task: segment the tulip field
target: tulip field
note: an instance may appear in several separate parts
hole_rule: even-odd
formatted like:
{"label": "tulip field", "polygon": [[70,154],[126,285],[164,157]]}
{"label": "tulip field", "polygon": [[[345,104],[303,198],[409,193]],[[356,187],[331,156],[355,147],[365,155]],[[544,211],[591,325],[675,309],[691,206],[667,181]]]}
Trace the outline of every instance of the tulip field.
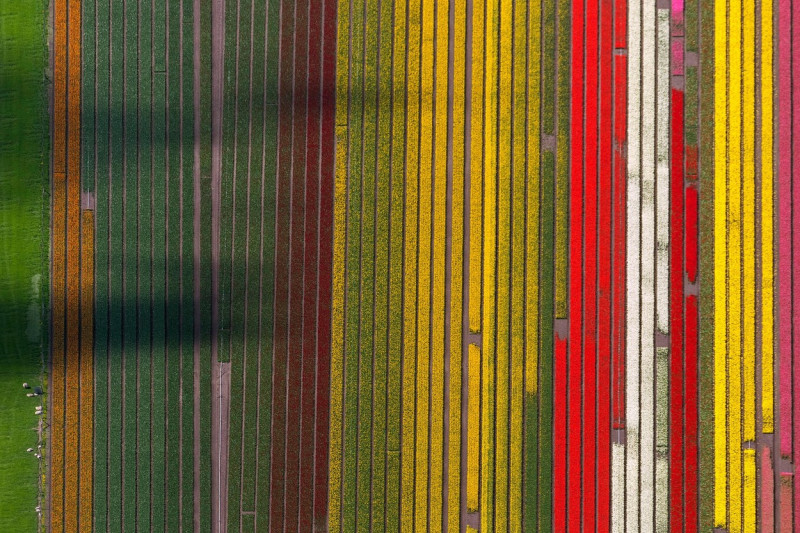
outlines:
{"label": "tulip field", "polygon": [[98,532],[625,531],[800,531],[800,221],[800,42],[800,0],[63,0],[7,1],[0,6],[0,395],[0,531]]}

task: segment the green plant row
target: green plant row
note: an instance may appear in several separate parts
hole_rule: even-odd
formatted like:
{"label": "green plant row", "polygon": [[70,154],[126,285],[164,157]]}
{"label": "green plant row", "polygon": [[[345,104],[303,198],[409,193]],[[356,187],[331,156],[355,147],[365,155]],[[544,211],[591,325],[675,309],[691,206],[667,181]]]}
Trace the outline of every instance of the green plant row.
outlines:
{"label": "green plant row", "polygon": [[[342,515],[342,526],[345,531],[356,531],[357,493],[357,476],[359,376],[359,354],[361,255],[361,235],[362,193],[360,169],[362,162],[362,125],[364,88],[363,83],[364,59],[360,52],[363,48],[364,36],[364,12],[356,5],[350,12],[351,34],[351,57],[350,116],[349,155],[347,229],[345,299],[346,297],[345,340],[344,435],[343,443],[344,453],[344,477]],[[344,12],[338,16],[347,16]]]}

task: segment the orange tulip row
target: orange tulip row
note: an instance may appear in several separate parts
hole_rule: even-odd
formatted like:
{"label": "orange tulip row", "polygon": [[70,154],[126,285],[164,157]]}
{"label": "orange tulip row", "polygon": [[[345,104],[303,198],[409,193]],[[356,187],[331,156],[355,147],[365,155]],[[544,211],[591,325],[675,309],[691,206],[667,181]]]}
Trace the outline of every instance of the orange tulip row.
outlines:
{"label": "orange tulip row", "polygon": [[63,237],[66,231],[66,180],[63,173],[54,175],[53,186],[53,209],[52,213],[53,229],[52,299],[53,303],[52,332],[52,369],[50,393],[51,401],[51,481],[51,503],[50,514],[51,530],[55,533],[64,530],[63,516],[64,504],[63,500],[64,494],[64,402],[65,396],[64,337],[66,253],[66,242]]}
{"label": "orange tulip row", "polygon": [[[79,262],[80,238],[80,224],[76,222],[79,205],[75,205],[74,192],[80,193],[78,186],[79,176],[68,173],[67,184],[67,290],[66,299],[67,303],[66,314],[66,430],[64,451],[65,457],[65,487],[64,491],[65,527],[66,531],[77,531],[78,481],[79,419],[79,292],[80,281]],[[72,136],[68,141],[72,145]]]}
{"label": "orange tulip row", "polygon": [[93,318],[94,276],[94,226],[93,211],[85,209],[82,213],[81,284],[81,349],[80,372],[80,453],[79,462],[80,468],[79,513],[80,518],[79,531],[91,532],[92,528],[93,442],[93,409],[94,405]]}

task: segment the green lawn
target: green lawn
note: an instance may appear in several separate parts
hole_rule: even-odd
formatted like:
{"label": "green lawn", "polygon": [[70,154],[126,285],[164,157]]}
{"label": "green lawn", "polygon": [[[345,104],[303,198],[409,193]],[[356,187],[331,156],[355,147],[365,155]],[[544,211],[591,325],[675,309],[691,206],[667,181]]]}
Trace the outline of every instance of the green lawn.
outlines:
{"label": "green lawn", "polygon": [[0,411],[3,415],[0,433],[0,531],[35,531],[37,527],[36,507],[39,493],[37,460],[25,450],[37,445],[35,406],[45,403],[41,398],[27,398],[20,384],[26,381],[33,386],[44,384],[44,356],[47,344],[45,321],[48,298],[47,266],[49,233],[48,158],[49,127],[45,73],[47,66],[46,18],[48,5],[42,0],[8,0],[0,3],[0,251],[0,388]]}

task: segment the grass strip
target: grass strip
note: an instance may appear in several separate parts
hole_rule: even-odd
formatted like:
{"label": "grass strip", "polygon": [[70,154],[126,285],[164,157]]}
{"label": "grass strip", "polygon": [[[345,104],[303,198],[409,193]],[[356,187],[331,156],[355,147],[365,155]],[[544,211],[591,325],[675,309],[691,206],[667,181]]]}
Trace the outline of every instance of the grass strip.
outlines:
{"label": "grass strip", "polygon": [[60,52],[53,54],[53,174],[66,174],[66,155],[67,149],[66,145],[67,95],[67,63],[68,59],[67,48],[68,43],[67,36],[68,26],[67,21],[68,15],[67,0],[59,0],[53,7],[53,50]]}

